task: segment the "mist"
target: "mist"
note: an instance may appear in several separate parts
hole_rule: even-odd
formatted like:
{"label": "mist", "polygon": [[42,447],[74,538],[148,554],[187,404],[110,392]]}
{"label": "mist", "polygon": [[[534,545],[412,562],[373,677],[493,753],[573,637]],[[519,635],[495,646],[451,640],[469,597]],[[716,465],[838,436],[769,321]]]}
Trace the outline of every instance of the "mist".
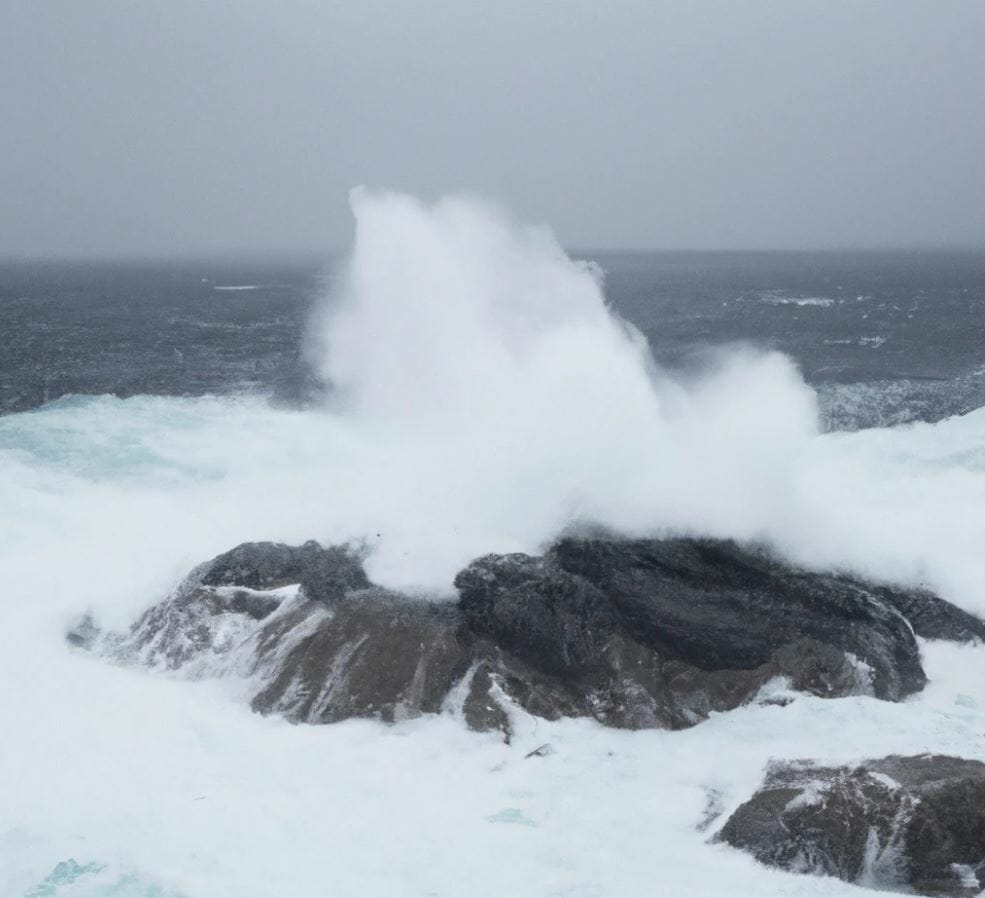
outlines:
{"label": "mist", "polygon": [[411,6],[386,0],[355,4],[287,0],[274,6],[256,1],[139,5],[113,0],[8,1],[0,10],[0,256],[113,256],[335,251],[349,244],[346,192],[355,184],[390,186],[430,199],[465,188],[499,199],[524,220],[549,222],[567,248],[797,248],[985,245],[985,54],[985,7],[976,2],[750,0],[701,3],[526,4],[512,0],[481,6],[433,0]]}

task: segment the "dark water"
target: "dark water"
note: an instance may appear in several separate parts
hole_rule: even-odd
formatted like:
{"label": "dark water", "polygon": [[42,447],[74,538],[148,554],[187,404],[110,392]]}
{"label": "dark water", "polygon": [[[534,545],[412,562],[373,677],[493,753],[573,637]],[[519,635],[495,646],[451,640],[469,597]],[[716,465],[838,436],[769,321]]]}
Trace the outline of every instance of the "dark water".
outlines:
{"label": "dark water", "polygon": [[[785,351],[798,361],[807,380],[817,387],[829,426],[842,428],[936,419],[985,405],[985,253],[667,253],[587,254],[606,269],[606,294],[614,307],[645,332],[660,362],[682,366],[700,349],[740,341]],[[69,393],[159,394],[188,395],[235,390],[254,390],[286,403],[304,402],[314,388],[301,356],[302,337],[312,304],[324,290],[325,260],[292,262],[76,263],[0,263],[0,413],[25,410]]]}
{"label": "dark water", "polygon": [[[0,264],[0,410],[8,412],[30,408],[69,393],[86,393],[195,395],[233,390],[255,390],[285,397],[298,394],[301,375],[300,346],[309,307],[320,288],[318,263],[202,263],[171,264]],[[225,290],[216,288],[246,285],[259,289]]]}

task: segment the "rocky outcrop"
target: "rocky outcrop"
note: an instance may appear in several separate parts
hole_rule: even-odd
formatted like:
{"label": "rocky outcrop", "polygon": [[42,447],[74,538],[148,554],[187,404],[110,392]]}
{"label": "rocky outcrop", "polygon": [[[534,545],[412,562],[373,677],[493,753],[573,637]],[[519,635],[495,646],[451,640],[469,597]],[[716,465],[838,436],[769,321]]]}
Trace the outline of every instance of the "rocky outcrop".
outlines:
{"label": "rocky outcrop", "polygon": [[985,888],[985,763],[951,757],[926,755],[915,757],[893,756],[848,767],[830,768],[803,762],[776,763],[770,766],[763,786],[726,821],[716,838],[753,854],[761,863],[795,872],[826,875],[875,888],[937,896],[973,896]]}
{"label": "rocky outcrop", "polygon": [[847,578],[796,571],[761,553],[742,549],[730,542],[688,539],[622,541],[565,539],[556,544],[542,560],[523,556],[490,556],[473,563],[456,578],[463,611],[475,629],[489,634],[498,644],[572,670],[605,663],[603,656],[615,645],[636,646],[647,655],[705,672],[759,670],[768,676],[788,675],[797,688],[824,696],[866,692],[894,701],[923,687],[925,680],[909,623],[878,591]]}
{"label": "rocky outcrop", "polygon": [[255,709],[306,722],[329,722],[357,715],[389,719],[454,709],[474,728],[508,731],[516,707],[541,717],[584,716],[618,727],[684,727],[757,698],[768,683],[829,698],[860,693],[895,701],[923,687],[925,680],[909,614],[923,627],[967,637],[983,624],[928,593],[904,593],[838,576],[806,573],[729,542],[687,539],[651,540],[563,539],[542,556],[491,555],[476,560],[456,576],[459,601],[430,601],[386,591],[368,581],[358,550],[345,546],[244,544],[196,568],[170,596],[147,611],[126,634],[97,634],[90,622],[69,635],[75,645],[97,648],[122,661],[178,670],[193,677],[232,673],[245,679]]}
{"label": "rocky outcrop", "polygon": [[216,660],[227,655],[241,663],[245,652],[243,641],[258,635],[258,625],[294,599],[300,591],[319,597],[318,609],[330,608],[352,591],[371,587],[358,557],[344,547],[323,548],[312,540],[299,547],[270,543],[245,543],[195,568],[166,600],[146,611],[125,636],[108,640],[118,654],[154,665],[176,669],[190,666],[190,672],[205,672],[216,667]]}

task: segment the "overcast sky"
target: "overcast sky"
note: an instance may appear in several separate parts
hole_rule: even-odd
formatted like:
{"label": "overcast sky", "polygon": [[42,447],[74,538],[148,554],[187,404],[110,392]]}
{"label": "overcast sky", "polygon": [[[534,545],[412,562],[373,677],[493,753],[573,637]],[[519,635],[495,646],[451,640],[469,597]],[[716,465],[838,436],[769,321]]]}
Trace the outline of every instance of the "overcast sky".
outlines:
{"label": "overcast sky", "polygon": [[981,0],[727,0],[570,2],[438,0],[0,0],[0,255],[149,254],[253,250],[326,251],[346,246],[352,230],[346,194],[353,184],[394,187],[428,197],[462,189],[492,196],[524,219],[550,224],[566,245],[581,248],[773,248],[985,244],[985,2]]}

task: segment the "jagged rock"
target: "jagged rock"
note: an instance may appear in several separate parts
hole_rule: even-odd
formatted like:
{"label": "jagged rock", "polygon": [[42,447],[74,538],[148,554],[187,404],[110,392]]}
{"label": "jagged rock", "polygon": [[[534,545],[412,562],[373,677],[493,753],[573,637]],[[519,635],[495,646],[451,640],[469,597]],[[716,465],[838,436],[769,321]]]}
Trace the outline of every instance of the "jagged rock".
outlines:
{"label": "jagged rock", "polygon": [[[254,708],[300,721],[327,722],[355,716],[399,717],[454,708],[474,729],[498,729],[509,735],[514,707],[542,717],[587,716],[617,727],[685,727],[754,699],[768,682],[781,677],[791,689],[827,697],[863,693],[894,701],[922,687],[925,681],[912,628],[904,616],[907,596],[842,577],[798,572],[763,555],[720,540],[564,540],[541,558],[519,554],[479,558],[458,574],[459,602],[426,601],[372,586],[363,569],[360,551],[348,546],[244,544],[196,568],[168,598],[148,610],[126,634],[97,635],[93,627],[69,635],[75,645],[96,647],[118,658],[203,676],[232,673],[246,679]],[[950,606],[933,596],[919,602],[945,620]]]}
{"label": "jagged rock", "polygon": [[730,816],[715,838],[752,853],[761,863],[795,872],[835,876],[847,881],[876,888],[938,896],[972,896],[985,889],[985,763],[951,757],[929,755],[914,757],[893,756],[848,767],[828,768],[805,762],[772,763],[760,790]]}

